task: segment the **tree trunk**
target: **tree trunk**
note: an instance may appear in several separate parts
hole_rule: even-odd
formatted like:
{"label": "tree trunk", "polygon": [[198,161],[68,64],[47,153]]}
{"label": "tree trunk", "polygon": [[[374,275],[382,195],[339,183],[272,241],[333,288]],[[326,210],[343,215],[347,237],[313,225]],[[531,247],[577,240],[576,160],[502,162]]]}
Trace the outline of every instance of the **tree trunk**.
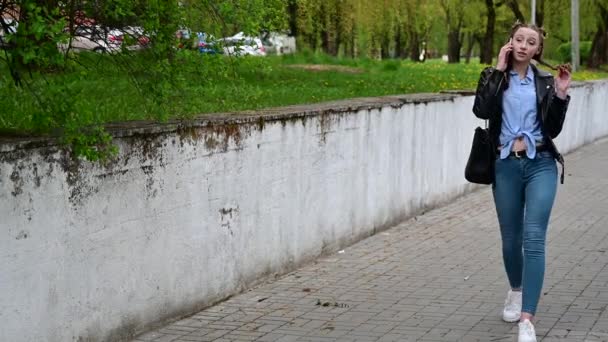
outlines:
{"label": "tree trunk", "polygon": [[322,41],[321,45],[322,51],[328,54],[331,54],[330,47],[329,33],[328,30],[324,29],[321,33]]}
{"label": "tree trunk", "polygon": [[342,43],[342,35],[343,31],[342,27],[343,27],[341,20],[341,16],[337,14],[334,18],[334,32],[335,30],[333,44],[335,53],[337,56],[340,52],[340,46]]}
{"label": "tree trunk", "polygon": [[410,32],[409,51],[409,55],[411,60],[417,62],[419,61],[420,49],[420,44],[418,35],[414,32]]}
{"label": "tree trunk", "polygon": [[335,53],[337,55],[340,51],[340,45],[342,44],[341,40],[342,40],[341,36],[340,31],[337,31],[336,34],[336,36],[333,44]]}
{"label": "tree trunk", "polygon": [[387,33],[383,33],[383,36],[381,40],[381,57],[383,60],[386,59],[391,58],[390,51],[390,37]]}
{"label": "tree trunk", "polygon": [[321,2],[321,5],[318,13],[320,14],[319,18],[320,22],[316,24],[321,26],[320,31],[321,46],[321,50],[325,53],[329,53],[329,28],[328,28],[330,20],[327,15],[328,8],[326,7],[328,6],[325,2]]}
{"label": "tree trunk", "polygon": [[472,33],[468,33],[467,36],[467,42],[466,57],[465,61],[468,65],[470,62],[470,61],[473,49],[475,42],[475,35]]}
{"label": "tree trunk", "polygon": [[297,27],[297,17],[298,11],[297,0],[289,0],[287,9],[289,18],[289,26],[290,34],[293,36],[297,36],[298,32]]}
{"label": "tree trunk", "polygon": [[373,35],[370,42],[370,50],[369,48],[370,54],[370,58],[376,60],[380,60],[381,58],[381,49],[377,36]]}
{"label": "tree trunk", "polygon": [[396,57],[401,58],[402,58],[402,48],[403,50],[401,39],[401,29],[398,25],[397,30],[395,36],[395,53]]}
{"label": "tree trunk", "polygon": [[544,20],[545,6],[545,1],[543,0],[539,0],[537,1],[536,18],[536,26],[539,27],[543,27]]}
{"label": "tree trunk", "polygon": [[448,63],[460,63],[460,55],[461,47],[462,43],[460,39],[460,29],[452,29],[448,34]]}
{"label": "tree trunk", "polygon": [[441,1],[441,5],[445,13],[448,29],[448,63],[460,63],[460,53],[462,45],[463,38],[461,38],[461,31],[463,24],[464,20],[463,16],[463,12],[456,10],[456,16],[451,12],[450,7],[448,1]]}
{"label": "tree trunk", "polygon": [[482,42],[480,45],[480,64],[492,64],[493,54],[494,56],[493,48],[493,44],[496,17],[496,13],[494,5],[493,0],[486,0],[486,5],[488,12],[487,16],[486,29]]}
{"label": "tree trunk", "polygon": [[407,34],[405,30],[404,26],[400,26],[397,31],[396,38],[396,56],[401,59],[404,59],[408,57],[408,53]]}
{"label": "tree trunk", "polygon": [[352,32],[350,34],[350,55],[352,58],[356,58],[357,56],[357,45],[356,47],[357,42],[356,37],[356,33],[355,33],[357,28],[356,23],[355,23],[352,28]]}
{"label": "tree trunk", "polygon": [[601,65],[606,63],[605,54],[607,42],[607,38],[606,35],[602,29],[598,29],[594,37],[590,54],[587,64],[588,68],[599,68]]}
{"label": "tree trunk", "polygon": [[315,51],[317,50],[318,40],[318,33],[316,28],[315,28],[312,35],[308,35],[308,40],[310,47],[313,51]]}
{"label": "tree trunk", "polygon": [[525,22],[525,20],[524,16],[520,10],[518,5],[517,0],[510,0],[505,4],[511,9],[515,16],[517,20],[518,20],[523,23]]}
{"label": "tree trunk", "polygon": [[597,68],[608,61],[608,34],[606,31],[608,27],[608,7],[604,7],[599,4],[597,5],[601,18],[598,28],[593,40],[590,55],[587,64],[589,68]]}

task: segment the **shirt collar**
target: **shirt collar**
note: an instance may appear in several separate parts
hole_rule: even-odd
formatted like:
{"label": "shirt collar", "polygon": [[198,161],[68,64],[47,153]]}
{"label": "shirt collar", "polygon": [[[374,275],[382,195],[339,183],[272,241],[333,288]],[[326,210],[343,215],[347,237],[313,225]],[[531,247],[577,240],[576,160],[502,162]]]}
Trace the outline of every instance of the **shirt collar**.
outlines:
{"label": "shirt collar", "polygon": [[[531,81],[534,79],[534,73],[532,68],[530,64],[527,69],[526,75],[524,79],[528,79],[526,80]],[[516,77],[517,76],[518,78],[518,74],[515,70],[511,69],[510,72],[510,76]]]}

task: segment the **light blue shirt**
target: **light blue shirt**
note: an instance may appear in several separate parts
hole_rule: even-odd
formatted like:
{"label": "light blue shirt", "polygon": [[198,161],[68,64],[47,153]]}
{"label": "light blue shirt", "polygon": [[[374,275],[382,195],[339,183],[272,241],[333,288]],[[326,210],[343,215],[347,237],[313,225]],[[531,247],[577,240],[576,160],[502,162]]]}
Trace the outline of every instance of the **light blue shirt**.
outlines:
{"label": "light blue shirt", "polygon": [[507,158],[512,148],[512,146],[516,138],[523,137],[526,143],[526,153],[529,159],[535,158],[536,154],[536,142],[543,140],[540,124],[537,117],[537,105],[534,75],[531,67],[529,65],[525,78],[521,79],[516,71],[510,70],[509,85],[508,89],[504,91],[502,102],[503,113],[501,131],[499,138],[502,149],[500,155],[501,160]]}

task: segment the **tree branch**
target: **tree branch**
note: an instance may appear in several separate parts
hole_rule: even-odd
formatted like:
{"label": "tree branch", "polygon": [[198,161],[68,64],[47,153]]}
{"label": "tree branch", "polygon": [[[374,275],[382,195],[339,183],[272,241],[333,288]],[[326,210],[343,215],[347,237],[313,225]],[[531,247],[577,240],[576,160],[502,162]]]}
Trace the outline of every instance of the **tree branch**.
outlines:
{"label": "tree branch", "polygon": [[523,23],[525,20],[523,13],[520,11],[519,6],[517,2],[517,0],[508,0],[506,3],[508,6],[512,11],[517,20],[518,20]]}

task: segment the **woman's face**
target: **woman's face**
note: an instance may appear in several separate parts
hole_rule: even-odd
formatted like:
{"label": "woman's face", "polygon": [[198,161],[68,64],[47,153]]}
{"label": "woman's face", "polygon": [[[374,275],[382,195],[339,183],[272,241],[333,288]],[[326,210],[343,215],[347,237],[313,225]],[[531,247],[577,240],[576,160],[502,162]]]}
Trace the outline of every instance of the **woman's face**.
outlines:
{"label": "woman's face", "polygon": [[525,27],[523,27],[518,29],[515,33],[512,38],[512,42],[513,48],[512,54],[515,61],[522,62],[529,62],[540,50],[540,42],[539,35],[536,31]]}

